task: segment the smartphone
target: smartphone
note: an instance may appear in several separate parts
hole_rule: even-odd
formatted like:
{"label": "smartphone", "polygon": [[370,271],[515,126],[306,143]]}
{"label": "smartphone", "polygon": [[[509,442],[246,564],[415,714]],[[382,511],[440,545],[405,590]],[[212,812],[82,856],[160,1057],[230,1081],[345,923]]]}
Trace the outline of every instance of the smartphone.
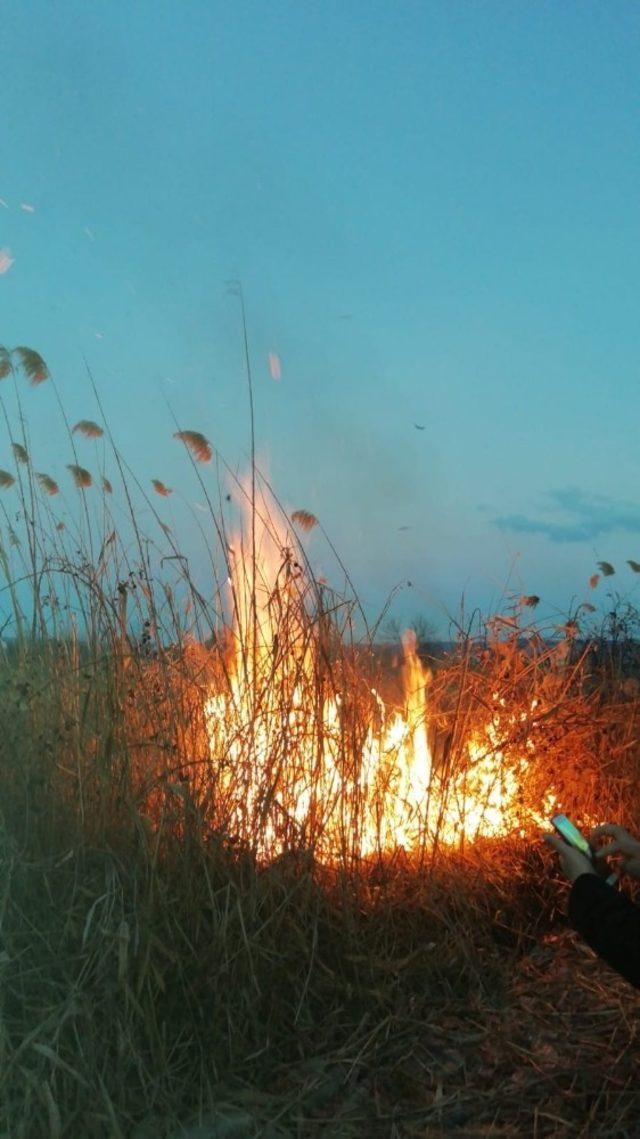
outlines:
{"label": "smartphone", "polygon": [[594,855],[591,847],[588,842],[576,826],[564,815],[560,814],[553,817],[551,820],[553,826],[567,843],[581,851],[587,857],[593,861]]}
{"label": "smartphone", "polygon": [[[585,838],[576,826],[564,815],[560,814],[553,817],[551,820],[552,825],[566,842],[570,845],[578,849],[596,865],[595,861],[594,852]],[[605,879],[606,883],[611,886],[615,887],[618,881],[618,873],[612,872]]]}

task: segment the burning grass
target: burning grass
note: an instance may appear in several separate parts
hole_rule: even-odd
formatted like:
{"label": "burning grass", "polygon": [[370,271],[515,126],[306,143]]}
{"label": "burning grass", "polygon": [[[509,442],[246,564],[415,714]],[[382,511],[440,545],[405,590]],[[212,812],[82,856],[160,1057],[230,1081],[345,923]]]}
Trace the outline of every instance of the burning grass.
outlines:
{"label": "burning grass", "polygon": [[[395,679],[350,590],[338,594],[313,577],[303,537],[320,524],[308,511],[284,512],[258,473],[232,487],[243,508],[231,533],[222,511],[210,511],[212,598],[197,587],[168,527],[130,475],[121,492],[129,517],[115,527],[109,478],[79,465],[73,434],[95,441],[103,427],[83,419],[69,432],[72,478],[81,508],[64,523],[53,509],[55,479],[35,470],[25,440],[17,441],[4,414],[16,461],[1,493],[18,495],[23,531],[5,506],[1,556],[7,599],[0,671],[0,1132],[17,1139],[45,1136],[408,1136],[448,1134],[624,1135],[639,1107],[631,1084],[636,999],[557,928],[559,891],[534,837],[553,804],[585,823],[611,817],[637,830],[639,695],[632,635],[578,646],[574,615],[554,638],[531,622],[532,598],[513,599],[507,612],[457,632],[456,646],[432,671],[410,637],[398,646]],[[176,432],[194,463],[210,460],[212,446],[200,432]],[[158,535],[142,535],[135,494],[147,501]],[[18,359],[37,384],[50,375],[40,356]],[[112,465],[126,476],[126,464],[114,449]],[[0,365],[10,377],[13,356],[4,353]]]}

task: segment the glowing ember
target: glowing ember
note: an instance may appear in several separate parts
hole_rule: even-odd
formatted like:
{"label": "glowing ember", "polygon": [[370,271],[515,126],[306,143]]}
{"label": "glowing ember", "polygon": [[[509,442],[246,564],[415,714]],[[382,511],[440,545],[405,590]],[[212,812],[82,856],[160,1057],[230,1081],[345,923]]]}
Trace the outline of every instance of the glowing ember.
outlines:
{"label": "glowing ember", "polygon": [[[262,857],[272,857],[291,847],[311,847],[322,860],[332,861],[346,854],[355,858],[401,848],[413,853],[438,842],[448,845],[520,832],[543,817],[522,804],[522,781],[534,747],[527,739],[521,757],[506,759],[499,742],[516,719],[498,704],[483,736],[468,739],[465,763],[453,774],[436,770],[429,743],[427,689],[431,676],[418,657],[415,634],[408,632],[403,639],[404,708],[387,707],[379,693],[370,687],[341,642],[337,650],[319,588],[303,568],[304,558],[297,538],[286,521],[280,521],[265,491],[257,490],[254,511],[246,507],[242,532],[234,537],[229,552],[230,587],[233,633],[226,661],[226,681],[207,700],[206,716],[222,824],[227,833],[252,845]],[[252,500],[248,484],[244,489],[247,504]]]}

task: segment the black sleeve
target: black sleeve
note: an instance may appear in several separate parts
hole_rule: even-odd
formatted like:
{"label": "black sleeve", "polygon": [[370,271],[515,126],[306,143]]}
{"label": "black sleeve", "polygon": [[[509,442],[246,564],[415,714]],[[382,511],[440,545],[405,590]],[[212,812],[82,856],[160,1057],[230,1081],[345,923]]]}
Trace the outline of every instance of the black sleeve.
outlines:
{"label": "black sleeve", "polygon": [[582,874],[574,881],[569,898],[569,920],[591,948],[606,962],[635,987],[640,988],[640,909],[624,894],[617,891],[601,878],[593,874]]}

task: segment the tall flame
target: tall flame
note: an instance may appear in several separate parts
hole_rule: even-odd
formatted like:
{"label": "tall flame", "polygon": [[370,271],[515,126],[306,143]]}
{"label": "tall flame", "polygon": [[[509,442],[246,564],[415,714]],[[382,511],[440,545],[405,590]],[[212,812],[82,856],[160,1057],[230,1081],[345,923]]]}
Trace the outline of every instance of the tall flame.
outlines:
{"label": "tall flame", "polygon": [[229,554],[233,638],[225,681],[207,700],[206,715],[222,823],[228,833],[253,846],[262,857],[271,858],[289,847],[309,846],[326,862],[347,855],[356,858],[401,847],[413,853],[436,840],[447,845],[510,833],[524,825],[519,785],[530,758],[531,746],[528,740],[522,757],[507,763],[500,747],[506,712],[498,705],[483,740],[473,735],[466,744],[467,762],[454,775],[435,770],[429,742],[429,718],[426,694],[431,675],[419,658],[415,635],[409,630],[403,637],[404,708],[389,708],[350,657],[333,652],[326,639],[327,619],[318,588],[304,567],[304,558],[293,530],[280,520],[266,490],[258,488],[254,501],[248,486],[242,531],[235,535]]}

